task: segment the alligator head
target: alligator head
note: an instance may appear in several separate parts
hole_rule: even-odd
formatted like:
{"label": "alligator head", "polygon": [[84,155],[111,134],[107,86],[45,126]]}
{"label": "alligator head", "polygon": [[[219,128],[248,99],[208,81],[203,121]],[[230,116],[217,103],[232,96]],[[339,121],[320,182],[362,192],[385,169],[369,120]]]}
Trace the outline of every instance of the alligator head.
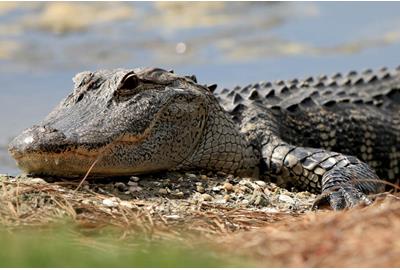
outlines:
{"label": "alligator head", "polygon": [[186,77],[180,77],[170,72],[156,68],[151,69],[119,70],[78,73],[73,80],[75,84],[73,92],[56,107],[41,123],[26,130],[10,143],[9,151],[16,160],[20,168],[29,173],[36,174],[71,176],[84,174],[95,160],[99,159],[91,174],[98,175],[121,175],[161,170],[175,167],[188,157],[201,137],[207,115],[207,107],[206,96],[210,96],[206,87],[198,85],[192,80]]}
{"label": "alligator head", "polygon": [[[171,72],[156,68],[101,71],[95,72],[83,72],[76,75],[73,80],[75,84],[73,92],[62,101],[41,123],[24,131],[10,143],[9,151],[21,169],[30,174],[71,177],[84,175],[95,162],[95,165],[89,173],[93,176],[110,176],[127,175],[179,168],[190,165],[195,158],[199,163],[203,154],[199,154],[200,143],[207,147],[205,133],[211,107],[222,112],[215,98],[207,87],[197,84],[194,77],[178,76]],[[234,152],[243,151],[237,147]],[[209,150],[206,155],[213,155]]]}

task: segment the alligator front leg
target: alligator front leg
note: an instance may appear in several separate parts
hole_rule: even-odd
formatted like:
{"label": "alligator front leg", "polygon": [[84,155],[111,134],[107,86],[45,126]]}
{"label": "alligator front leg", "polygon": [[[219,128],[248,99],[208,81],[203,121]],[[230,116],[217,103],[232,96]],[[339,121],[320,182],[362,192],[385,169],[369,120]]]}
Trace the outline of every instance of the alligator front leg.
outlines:
{"label": "alligator front leg", "polygon": [[368,193],[374,193],[382,191],[383,185],[379,183],[379,178],[373,170],[365,163],[352,156],[347,156],[342,154],[321,149],[302,147],[297,147],[284,142],[278,138],[271,135],[267,141],[262,145],[262,155],[266,168],[267,174],[276,179],[277,183],[281,185],[290,185],[313,192],[322,193],[315,205],[318,205],[326,200],[330,203],[331,207],[336,210],[353,207],[361,203],[367,204],[371,203],[365,194]]}

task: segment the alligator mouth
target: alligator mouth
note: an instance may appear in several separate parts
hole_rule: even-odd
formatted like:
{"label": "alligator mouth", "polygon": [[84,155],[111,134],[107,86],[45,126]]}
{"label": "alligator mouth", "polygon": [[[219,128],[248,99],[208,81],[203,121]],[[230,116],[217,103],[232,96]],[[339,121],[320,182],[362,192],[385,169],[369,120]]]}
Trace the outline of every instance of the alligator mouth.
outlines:
{"label": "alligator mouth", "polygon": [[34,175],[59,176],[69,178],[73,178],[83,176],[89,172],[90,177],[104,177],[112,175],[115,176],[125,176],[144,173],[155,169],[147,166],[137,167],[133,168],[128,166],[114,164],[110,167],[109,160],[105,161],[101,159],[107,155],[106,151],[108,147],[103,147],[106,148],[95,152],[77,149],[62,153],[40,153],[34,152],[23,154],[24,155],[18,154],[14,157],[19,168],[29,174]]}
{"label": "alligator mouth", "polygon": [[84,175],[90,170],[90,176],[106,176],[113,175],[117,176],[137,174],[155,170],[150,167],[144,166],[139,168],[135,168],[125,165],[111,162],[108,156],[114,147],[126,147],[128,144],[131,148],[139,144],[149,136],[149,129],[146,129],[144,133],[140,135],[123,135],[115,140],[102,143],[90,144],[78,144],[67,140],[64,135],[55,137],[59,139],[63,138],[60,143],[48,140],[42,136],[37,136],[35,133],[36,128],[30,128],[17,137],[10,143],[9,152],[16,161],[19,168],[29,174],[36,175],[42,175],[72,177],[76,177]]}
{"label": "alligator mouth", "polygon": [[19,168],[29,174],[36,175],[43,175],[56,176],[60,175],[73,177],[77,177],[84,174],[84,169],[87,168],[87,171],[90,167],[87,161],[91,160],[95,161],[95,159],[89,158],[88,160],[88,156],[69,153],[67,154],[63,153],[57,154],[51,153],[47,153],[44,155],[41,153],[28,153],[30,154],[21,155],[17,157],[14,157]]}

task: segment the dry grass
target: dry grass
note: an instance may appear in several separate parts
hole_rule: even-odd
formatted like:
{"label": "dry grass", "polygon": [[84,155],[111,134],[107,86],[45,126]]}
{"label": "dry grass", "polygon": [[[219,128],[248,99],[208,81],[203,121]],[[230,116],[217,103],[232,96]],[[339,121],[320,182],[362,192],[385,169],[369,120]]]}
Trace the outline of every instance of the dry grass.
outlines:
{"label": "dry grass", "polygon": [[[76,192],[72,189],[49,183],[12,180],[1,180],[0,209],[0,224],[10,227],[17,227],[22,225],[35,226],[42,226],[53,222],[61,218],[71,220],[83,228],[93,228],[111,225],[127,230],[131,233],[136,233],[175,238],[188,232],[204,236],[211,236],[256,228],[285,218],[293,215],[276,213],[268,213],[240,208],[234,209],[220,205],[215,205],[204,202],[193,209],[185,208],[186,212],[181,212],[182,216],[178,216],[157,212],[157,202],[142,200],[123,201],[117,197],[109,196],[88,191],[80,191]],[[110,207],[105,204],[103,200],[111,200],[113,205]]]}
{"label": "dry grass", "polygon": [[140,235],[150,240],[171,240],[180,242],[184,246],[194,248],[206,245],[216,251],[221,257],[244,256],[260,266],[297,267],[337,267],[342,266],[363,267],[400,267],[400,194],[389,194],[378,198],[372,206],[340,212],[326,211],[299,213],[269,213],[259,210],[227,207],[203,202],[196,207],[186,208],[184,215],[177,216],[157,211],[157,202],[142,200],[133,200],[125,201],[118,198],[87,191],[79,191],[49,183],[3,179],[1,183],[0,206],[0,223],[7,228],[18,228],[22,226],[39,227],[48,226],[61,220],[72,221],[81,230],[97,230],[111,225],[122,230],[121,239],[136,235]]}
{"label": "dry grass", "polygon": [[400,198],[398,193],[397,196],[388,195],[384,198],[379,198],[373,205],[369,207],[340,212],[322,211],[316,213],[312,212],[296,217],[291,217],[248,232],[242,232],[218,238],[218,244],[225,248],[240,246],[240,250],[230,249],[233,251],[256,259],[260,266],[269,265],[280,267],[400,267]]}

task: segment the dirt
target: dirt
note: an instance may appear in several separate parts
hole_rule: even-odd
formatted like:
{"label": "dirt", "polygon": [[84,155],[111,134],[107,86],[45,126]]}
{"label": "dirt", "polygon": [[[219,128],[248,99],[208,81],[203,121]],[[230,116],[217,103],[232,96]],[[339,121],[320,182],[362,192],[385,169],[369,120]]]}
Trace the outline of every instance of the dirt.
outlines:
{"label": "dirt", "polygon": [[90,179],[79,185],[79,181],[33,178],[22,176],[16,177],[0,176],[1,191],[0,198],[0,224],[10,228],[25,226],[48,226],[60,220],[73,221],[79,227],[92,229],[110,225],[119,227],[128,234],[150,235],[152,239],[173,239],[191,247],[204,244],[215,250],[219,254],[232,254],[245,257],[256,262],[260,266],[298,267],[373,266],[379,267],[390,266],[400,266],[400,238],[398,234],[400,227],[400,194],[383,194],[377,197],[373,205],[340,212],[325,210],[312,211],[311,206],[317,195],[311,193],[290,191],[264,181],[238,177],[221,173],[211,174],[170,172],[153,175],[118,179]]}

